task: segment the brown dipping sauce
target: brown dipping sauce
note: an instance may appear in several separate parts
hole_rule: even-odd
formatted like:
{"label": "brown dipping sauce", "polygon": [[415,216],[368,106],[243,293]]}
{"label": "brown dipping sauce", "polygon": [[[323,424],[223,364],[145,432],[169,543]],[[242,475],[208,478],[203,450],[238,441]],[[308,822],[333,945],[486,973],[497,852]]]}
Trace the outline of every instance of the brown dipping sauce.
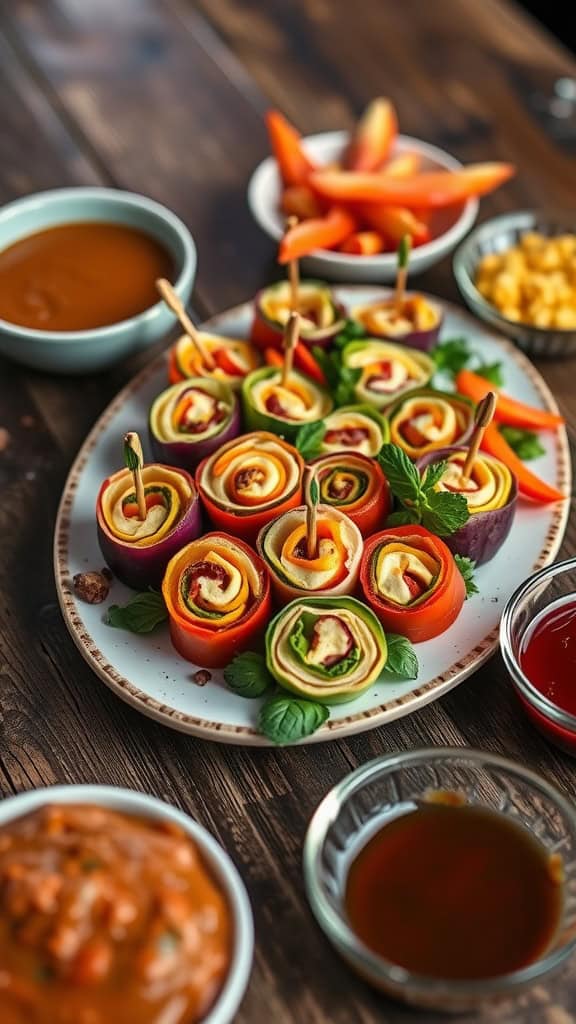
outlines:
{"label": "brown dipping sauce", "polygon": [[365,945],[388,960],[418,974],[447,979],[479,979],[497,976],[522,968],[540,957],[552,942],[560,920],[563,902],[562,863],[525,829],[503,815],[482,807],[430,802],[387,823],[366,845],[352,863],[347,880],[345,902],[350,926]]}
{"label": "brown dipping sauce", "polygon": [[3,1024],[190,1024],[201,1020],[214,1001],[226,977],[231,959],[232,925],[227,902],[203,864],[194,842],[178,825],[163,820],[143,819],[92,806],[55,805],[41,809],[0,828],[0,1019]]}
{"label": "brown dipping sauce", "polygon": [[172,278],[174,267],[170,254],[158,241],[140,230],[121,224],[98,222],[61,224],[27,236],[0,252],[0,319],[25,327],[46,331],[70,331],[89,330],[110,325],[140,314],[159,301],[154,281],[160,277]]}

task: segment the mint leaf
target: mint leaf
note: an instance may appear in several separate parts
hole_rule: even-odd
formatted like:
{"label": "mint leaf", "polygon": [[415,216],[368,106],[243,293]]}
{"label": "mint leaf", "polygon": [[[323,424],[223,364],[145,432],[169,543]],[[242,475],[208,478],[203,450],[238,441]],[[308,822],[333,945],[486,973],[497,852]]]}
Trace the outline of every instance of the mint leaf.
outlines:
{"label": "mint leaf", "polygon": [[333,397],[337,406],[347,405],[353,403],[357,400],[356,387],[361,377],[362,371],[360,368],[353,368],[341,365],[339,379],[334,391]]}
{"label": "mint leaf", "polygon": [[537,434],[531,431],[509,426],[501,426],[500,432],[510,446],[520,459],[525,461],[529,461],[545,454],[545,450],[541,443]]}
{"label": "mint leaf", "polygon": [[420,512],[415,508],[404,508],[394,512],[387,517],[386,522],[386,527],[390,527],[392,528],[405,525],[420,524]]}
{"label": "mint leaf", "polygon": [[454,560],[463,578],[466,589],[466,600],[474,594],[479,593],[479,589],[476,584],[474,577],[474,571],[476,564],[474,561],[466,556],[455,554]]}
{"label": "mint leaf", "polygon": [[367,335],[363,324],[348,318],[344,327],[334,339],[332,343],[336,349],[340,349],[353,340],[357,340]]}
{"label": "mint leaf", "polygon": [[472,354],[464,337],[458,337],[437,344],[431,351],[430,354],[436,365],[437,371],[445,371],[453,375],[455,375],[469,363]]}
{"label": "mint leaf", "polygon": [[111,605],[104,616],[104,622],[108,625],[135,633],[140,634],[152,632],[158,625],[167,620],[168,614],[164,600],[160,593],[152,590],[136,594],[125,606]]}
{"label": "mint leaf", "polygon": [[323,372],[331,391],[337,387],[340,379],[341,361],[340,353],[336,351],[327,351],[323,348],[319,346],[312,346],[312,353],[318,364]]}
{"label": "mint leaf", "polygon": [[442,478],[447,466],[447,460],[443,460],[436,463],[432,463],[427,466],[422,479],[422,489],[426,492],[432,491]]}
{"label": "mint leaf", "polygon": [[298,430],[294,444],[304,460],[308,461],[314,458],[320,454],[322,444],[326,431],[326,426],[323,420],[303,425]]}
{"label": "mint leaf", "polygon": [[238,695],[247,698],[255,698],[260,697],[274,685],[274,680],[267,668],[265,657],[261,654],[254,652],[246,652],[236,656],[225,668],[223,673],[225,681],[231,690]]}
{"label": "mint leaf", "polygon": [[394,634],[386,634],[388,656],[384,672],[398,678],[411,680],[417,678],[419,667],[418,658],[411,643],[406,637]]}
{"label": "mint leaf", "polygon": [[328,718],[330,713],[328,708],[323,705],[313,701],[295,698],[285,695],[277,695],[268,700],[261,709],[258,722],[259,730],[276,745],[285,745],[293,743],[314,733]]}
{"label": "mint leaf", "polygon": [[474,372],[478,375],[486,379],[496,387],[498,388],[503,387],[504,383],[502,369],[502,365],[499,361],[491,364],[486,364],[482,363],[478,366],[474,368]]}
{"label": "mint leaf", "polygon": [[416,468],[407,455],[399,446],[388,443],[383,445],[378,454],[377,459],[387,479],[393,495],[402,502],[417,502],[421,492],[421,484],[420,477]]}
{"label": "mint leaf", "polygon": [[446,536],[452,534],[467,522],[470,517],[467,501],[463,494],[446,491],[432,491],[426,494],[426,500],[421,509],[421,524],[438,536]]}

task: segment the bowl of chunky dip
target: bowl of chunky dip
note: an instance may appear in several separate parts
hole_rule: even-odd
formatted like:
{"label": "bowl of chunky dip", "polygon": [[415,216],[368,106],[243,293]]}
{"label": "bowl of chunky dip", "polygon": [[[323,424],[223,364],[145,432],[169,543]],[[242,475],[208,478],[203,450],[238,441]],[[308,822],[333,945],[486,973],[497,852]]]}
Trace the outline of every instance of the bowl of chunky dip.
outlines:
{"label": "bowl of chunky dip", "polygon": [[249,901],[241,879],[226,853],[202,827],[179,811],[145,794],[104,786],[47,787],[0,802],[0,1003],[2,1024],[210,1024],[231,1024],[248,983],[253,954],[253,926]]}

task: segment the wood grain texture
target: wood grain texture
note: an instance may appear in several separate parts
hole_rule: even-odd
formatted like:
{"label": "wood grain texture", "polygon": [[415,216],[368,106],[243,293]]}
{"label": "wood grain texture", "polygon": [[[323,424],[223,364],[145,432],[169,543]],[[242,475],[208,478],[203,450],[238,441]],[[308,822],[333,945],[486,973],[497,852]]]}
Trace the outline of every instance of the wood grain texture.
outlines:
{"label": "wood grain texture", "polygon": [[[443,0],[435,5],[416,0],[366,0],[360,5],[337,0],[97,0],[13,0],[0,8],[0,200],[56,185],[103,182],[143,191],[173,207],[192,228],[201,250],[195,309],[205,315],[244,299],[274,274],[273,249],[249,218],[243,193],[253,165],[267,153],[261,115],[269,103],[278,104],[306,131],[349,126],[366,101],[378,92],[393,95],[404,130],[445,146],[466,160],[490,157],[514,160],[521,170],[517,180],[482,205],[483,217],[514,206],[573,203],[574,162],[570,151],[546,132],[530,98],[549,91],[557,75],[576,72],[572,58],[513,6],[497,0]],[[224,748],[166,730],[115,699],[92,675],[66,634],[56,603],[51,568],[52,523],[67,468],[91,422],[134,369],[134,363],[75,383],[0,363],[0,425],[10,437],[0,456],[0,793],[6,794],[50,782],[105,781],[151,792],[191,812],[222,840],[245,876],[254,906],[258,941],[254,973],[238,1024],[367,1024],[446,1019],[419,1015],[376,996],[343,965],[314,924],[304,898],[300,866],[302,841],[311,812],[328,789],[353,767],[383,753],[433,744],[471,744],[519,758],[575,796],[574,763],[549,747],[519,715],[499,657],[468,682],[413,717],[356,738],[310,748],[277,751]],[[488,1008],[478,1020],[500,1024],[576,1024],[576,967],[516,1004]],[[576,423],[574,365],[542,364],[541,368],[574,427]],[[422,287],[456,298],[448,261],[421,278]],[[576,553],[576,527],[572,519],[563,553]]]}

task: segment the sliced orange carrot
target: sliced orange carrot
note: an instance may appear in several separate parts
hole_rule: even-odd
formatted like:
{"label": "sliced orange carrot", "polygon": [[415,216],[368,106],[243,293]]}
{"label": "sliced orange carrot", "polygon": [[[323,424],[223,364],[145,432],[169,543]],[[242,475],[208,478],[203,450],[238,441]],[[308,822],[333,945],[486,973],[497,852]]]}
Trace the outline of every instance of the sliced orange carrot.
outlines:
{"label": "sliced orange carrot", "polygon": [[[497,422],[526,429],[537,430],[553,430],[565,422],[562,416],[521,402],[498,391],[497,403],[494,418]],[[493,391],[494,387],[488,380],[472,371],[464,369],[456,375],[456,387],[459,392],[477,403],[481,401],[489,391]]]}
{"label": "sliced orange carrot", "polygon": [[307,220],[299,223],[287,231],[280,243],[279,254],[279,263],[285,264],[292,260],[305,256],[317,249],[330,249],[339,245],[346,238],[355,231],[356,223],[352,215],[341,207],[332,207],[324,217]]}
{"label": "sliced orange carrot", "polygon": [[388,156],[397,134],[398,128],[397,116],[392,103],[386,98],[377,98],[370,103],[364,112],[353,134],[344,158],[345,166],[353,171],[372,171],[377,169]]}
{"label": "sliced orange carrot", "polygon": [[305,184],[315,166],[312,160],[305,152],[300,134],[279,111],[271,110],[266,114],[266,124],[273,153],[277,161],[281,177],[286,186]]}
{"label": "sliced orange carrot", "polygon": [[284,358],[281,351],[271,347],[269,347],[264,350],[264,360],[267,365],[282,368],[284,364]]}
{"label": "sliced orange carrot", "polygon": [[406,234],[410,235],[413,248],[430,240],[431,234],[428,226],[411,211],[405,207],[383,206],[378,204],[364,203],[357,207],[360,219],[382,235],[396,248]]}
{"label": "sliced orange carrot", "polygon": [[305,185],[294,185],[286,188],[283,193],[281,199],[281,210],[287,216],[295,216],[300,220],[304,220],[316,217],[321,216],[323,212],[323,206],[316,195],[310,187]]}
{"label": "sliced orange carrot", "polygon": [[428,209],[439,208],[461,202],[470,197],[482,195],[492,191],[516,173],[513,165],[505,163],[474,164],[456,171],[428,171],[406,177],[399,178],[380,173],[358,173],[351,171],[328,172],[316,171],[310,177],[310,183],[322,196],[339,201],[363,201]]}
{"label": "sliced orange carrot", "polygon": [[298,341],[294,351],[294,362],[297,369],[318,383],[323,386],[327,386],[327,380],[319,364],[310,350],[304,342]]}
{"label": "sliced orange carrot", "polygon": [[520,493],[536,502],[547,503],[565,499],[566,495],[542,480],[528,469],[524,463],[511,448],[494,423],[492,423],[486,428],[481,445],[484,450],[504,463],[517,478]]}
{"label": "sliced orange carrot", "polygon": [[415,174],[419,171],[422,161],[420,154],[413,152],[405,152],[385,162],[379,169],[379,170],[389,176],[396,177],[407,177]]}
{"label": "sliced orange carrot", "polygon": [[361,231],[351,234],[340,246],[340,250],[346,253],[369,256],[383,252],[385,248],[385,241],[381,234],[376,231]]}

